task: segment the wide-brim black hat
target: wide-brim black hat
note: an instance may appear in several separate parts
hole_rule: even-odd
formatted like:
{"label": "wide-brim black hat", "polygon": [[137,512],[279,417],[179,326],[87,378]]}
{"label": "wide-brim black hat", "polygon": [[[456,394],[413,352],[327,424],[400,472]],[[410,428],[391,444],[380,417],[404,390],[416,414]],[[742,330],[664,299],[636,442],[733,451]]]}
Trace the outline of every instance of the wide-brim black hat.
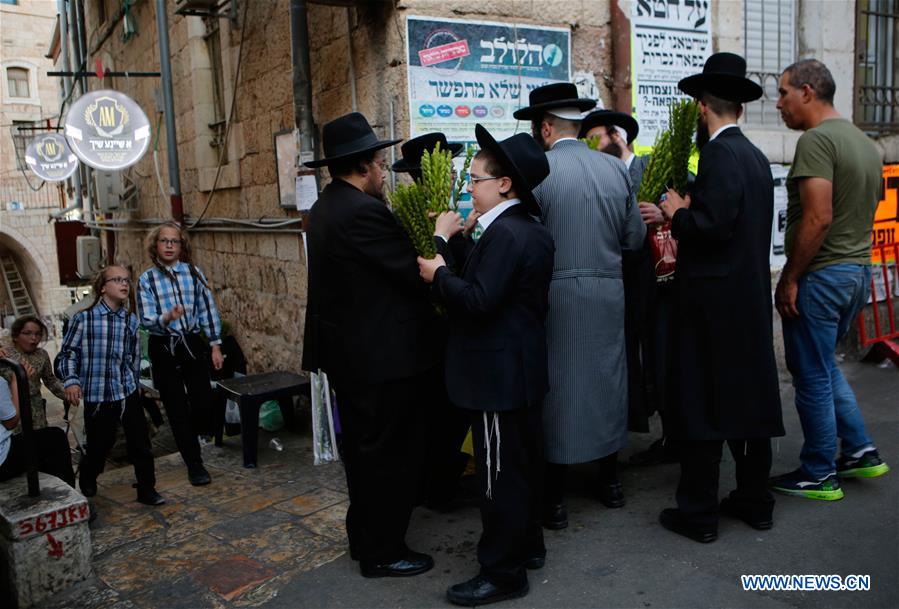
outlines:
{"label": "wide-brim black hat", "polygon": [[424,151],[432,152],[439,142],[441,150],[449,150],[453,158],[460,153],[464,146],[460,143],[448,143],[444,134],[439,132],[424,134],[406,141],[401,147],[402,158],[396,161],[392,166],[393,172],[409,172],[410,170],[419,169],[421,165],[421,161]]}
{"label": "wide-brim black hat", "polygon": [[699,99],[706,92],[721,99],[739,103],[746,103],[760,98],[763,94],[763,89],[758,83],[746,78],[746,62],[744,58],[736,54],[725,52],[712,54],[706,61],[702,73],[693,75],[680,80],[678,84],[680,90],[694,98]]}
{"label": "wide-brim black hat", "polygon": [[394,145],[403,140],[399,139],[389,140],[380,140],[372,129],[366,118],[360,113],[354,112],[338,118],[324,125],[322,132],[322,137],[324,158],[304,163],[306,167],[315,168],[326,165],[334,161],[346,159],[365,153]]}
{"label": "wide-brim black hat", "polygon": [[532,90],[529,95],[529,105],[514,112],[513,117],[519,120],[530,120],[538,118],[544,113],[555,108],[572,107],[584,112],[596,107],[596,101],[578,97],[577,87],[571,83],[552,83]]}
{"label": "wide-brim black hat", "polygon": [[499,142],[480,124],[476,124],[475,133],[479,147],[493,155],[504,171],[512,181],[515,192],[531,214],[540,215],[539,206],[531,191],[549,175],[550,168],[543,148],[527,133],[519,133]]}
{"label": "wide-brim black hat", "polygon": [[636,120],[630,115],[625,113],[604,109],[593,111],[583,118],[579,135],[580,139],[586,137],[587,133],[595,127],[603,125],[607,126],[611,125],[623,128],[627,134],[627,143],[630,144],[637,136],[639,132],[639,126]]}

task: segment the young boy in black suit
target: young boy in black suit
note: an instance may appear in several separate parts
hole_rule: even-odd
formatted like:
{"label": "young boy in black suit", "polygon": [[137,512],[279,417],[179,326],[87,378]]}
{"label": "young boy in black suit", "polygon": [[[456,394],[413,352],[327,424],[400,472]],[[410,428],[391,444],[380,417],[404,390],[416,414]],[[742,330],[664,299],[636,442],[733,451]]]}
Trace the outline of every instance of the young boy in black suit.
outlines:
{"label": "young boy in black suit", "polygon": [[[531,136],[523,133],[498,142],[479,124],[475,131],[481,150],[472,162],[469,188],[482,234],[465,261],[459,277],[447,267],[442,254],[431,260],[418,259],[422,279],[431,284],[449,313],[449,335],[446,353],[446,380],[450,398],[457,407],[470,411],[479,483],[484,494],[481,500],[483,531],[478,545],[479,575],[449,588],[446,597],[455,604],[474,606],[526,595],[529,590],[525,568],[542,568],[546,555],[541,526],[543,457],[541,405],[548,386],[545,320],[554,249],[551,234],[530,215],[540,211],[530,191],[550,173],[545,154]],[[458,214],[449,212],[438,217],[436,233],[447,239],[462,228]]]}

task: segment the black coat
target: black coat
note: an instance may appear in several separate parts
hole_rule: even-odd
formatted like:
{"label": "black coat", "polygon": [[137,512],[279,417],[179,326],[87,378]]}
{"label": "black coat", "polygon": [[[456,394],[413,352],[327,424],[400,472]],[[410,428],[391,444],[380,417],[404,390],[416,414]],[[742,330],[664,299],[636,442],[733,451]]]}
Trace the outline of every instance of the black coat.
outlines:
{"label": "black coat", "polygon": [[354,382],[376,382],[407,378],[425,371],[437,364],[440,356],[436,313],[428,298],[427,285],[421,280],[412,243],[391,212],[382,202],[339,179],[334,179],[323,191],[310,211],[308,234],[308,291],[302,369],[312,371],[323,370],[332,376]]}
{"label": "black coat", "polygon": [[701,149],[698,174],[691,190],[691,208],[677,211],[672,220],[672,235],[679,241],[673,310],[670,320],[669,363],[669,408],[674,437],[699,440],[775,437],[783,435],[778,378],[773,347],[772,304],[769,257],[773,208],[773,183],[769,161],[736,127],[727,129]]}
{"label": "black coat", "polygon": [[[553,266],[554,243],[548,231],[527,214],[523,206],[519,204],[505,211],[490,224],[464,262],[460,278],[445,267],[438,269],[434,284],[437,295],[445,305],[449,316],[449,335],[446,352],[446,382],[450,399],[457,407],[474,410],[505,411],[540,405],[548,388],[547,348],[544,322],[548,307],[548,292]],[[444,243],[441,253],[448,249]]]}

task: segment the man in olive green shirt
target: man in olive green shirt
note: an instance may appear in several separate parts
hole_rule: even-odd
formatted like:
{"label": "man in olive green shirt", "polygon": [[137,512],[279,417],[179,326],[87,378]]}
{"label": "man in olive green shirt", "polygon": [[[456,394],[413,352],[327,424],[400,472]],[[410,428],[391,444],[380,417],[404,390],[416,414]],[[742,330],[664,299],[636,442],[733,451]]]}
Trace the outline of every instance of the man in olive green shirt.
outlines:
{"label": "man in olive green shirt", "polygon": [[[881,156],[867,136],[833,108],[835,83],[827,67],[817,60],[802,60],[788,67],[780,77],[778,106],[786,126],[806,132],[799,139],[787,182],[788,200],[785,245],[787,260],[775,292],[775,305],[782,318],[787,365],[793,377],[796,405],[806,440],[800,454],[801,468],[771,479],[772,490],[815,499],[832,500],[843,498],[838,477],[876,477],[889,471],[868,435],[853,392],[840,371],[833,356],[837,344],[868,299],[871,278],[870,261],[871,229],[882,186]],[[837,437],[841,442],[841,455],[837,459]]]}

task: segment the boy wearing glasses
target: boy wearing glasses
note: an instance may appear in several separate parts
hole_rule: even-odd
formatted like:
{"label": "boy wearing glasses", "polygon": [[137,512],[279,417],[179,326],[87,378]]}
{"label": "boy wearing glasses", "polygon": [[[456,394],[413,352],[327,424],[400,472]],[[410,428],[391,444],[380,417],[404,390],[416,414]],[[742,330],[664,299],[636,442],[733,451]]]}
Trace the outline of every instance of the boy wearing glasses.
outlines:
{"label": "boy wearing glasses", "polygon": [[74,316],[61,346],[57,372],[63,380],[67,401],[76,407],[83,398],[85,429],[87,436],[87,452],[81,464],[79,487],[87,498],[97,494],[97,476],[103,471],[107,455],[115,442],[118,425],[120,420],[126,437],[128,458],[133,465],[137,482],[137,502],[153,506],[166,502],[155,490],[155,471],[148,430],[138,393],[140,354],[137,317],[123,308],[131,290],[131,280],[126,269],[120,266],[110,266],[98,273],[93,285],[95,300],[92,306]]}
{"label": "boy wearing glasses", "polygon": [[[447,589],[447,598],[455,604],[475,606],[523,596],[529,592],[526,568],[542,568],[546,555],[541,526],[543,451],[541,406],[548,387],[545,323],[549,285],[552,274],[554,245],[550,233],[531,216],[539,210],[531,192],[550,172],[544,152],[529,134],[520,133],[499,143],[479,124],[475,131],[481,150],[472,162],[469,190],[482,232],[457,277],[446,265],[442,254],[429,261],[418,257],[420,273],[446,307],[449,315],[449,334],[446,352],[446,380],[451,402],[470,413],[481,498],[483,530],[478,546],[479,575]],[[448,212],[439,216],[435,233],[447,240],[462,229],[459,214]]]}

